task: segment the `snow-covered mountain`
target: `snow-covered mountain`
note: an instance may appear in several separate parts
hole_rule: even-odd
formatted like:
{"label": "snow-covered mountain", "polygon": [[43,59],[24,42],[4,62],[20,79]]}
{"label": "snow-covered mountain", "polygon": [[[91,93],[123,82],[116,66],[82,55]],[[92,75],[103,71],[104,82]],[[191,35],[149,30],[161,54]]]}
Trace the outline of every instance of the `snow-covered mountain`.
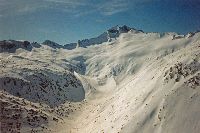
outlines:
{"label": "snow-covered mountain", "polygon": [[140,33],[144,31],[133,29],[135,28],[131,28],[125,25],[123,26],[117,26],[119,25],[115,26],[109,29],[108,30],[97,37],[89,39],[80,40],[76,43],[74,43],[66,44],[65,47],[67,49],[73,49],[78,47],[82,47],[86,48],[88,46],[97,44],[101,44],[105,42],[111,42],[112,40],[116,40],[117,36],[118,38],[120,34],[125,33],[131,32],[134,33]]}
{"label": "snow-covered mountain", "polygon": [[200,129],[199,123],[200,119],[199,113],[200,109],[200,32],[192,33],[185,35],[179,35],[175,33],[148,33],[125,26],[115,26],[97,37],[79,41],[78,42],[63,46],[49,40],[46,41],[41,44],[34,42],[9,40],[0,42],[0,108],[1,108],[0,119],[2,132],[28,132],[91,133],[107,132],[110,133],[135,133],[139,132],[146,133],[172,133],[179,132],[186,133],[190,132],[194,133],[198,133]]}

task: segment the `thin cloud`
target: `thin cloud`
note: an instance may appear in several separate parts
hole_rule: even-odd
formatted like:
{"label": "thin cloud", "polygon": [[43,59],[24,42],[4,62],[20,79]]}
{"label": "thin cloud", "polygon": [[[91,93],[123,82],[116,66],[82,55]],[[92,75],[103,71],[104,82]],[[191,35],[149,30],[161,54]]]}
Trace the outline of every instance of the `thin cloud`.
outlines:
{"label": "thin cloud", "polygon": [[84,9],[86,10],[79,11],[73,16],[78,17],[83,16],[93,13],[99,13],[103,15],[108,16],[113,15],[118,13],[123,12],[129,9],[129,4],[128,6],[129,0],[111,0],[109,1],[102,1],[98,3],[93,4],[91,3],[87,3],[87,8]]}
{"label": "thin cloud", "polygon": [[99,23],[103,23],[107,21],[104,19],[97,19],[96,22]]}
{"label": "thin cloud", "polygon": [[100,10],[102,14],[107,15],[111,15],[121,12],[128,10],[128,1],[126,0],[112,0],[107,2],[106,2],[99,6],[101,7],[97,8],[99,9],[99,12]]}
{"label": "thin cloud", "polygon": [[46,9],[44,8],[48,6],[44,4],[41,1],[37,0],[33,1],[27,0],[0,0],[1,4],[0,5],[0,14],[5,16],[6,15],[16,15],[20,14],[33,12],[38,10],[39,9],[43,9],[41,8]]}
{"label": "thin cloud", "polygon": [[[93,0],[0,0],[0,13],[2,16],[7,15],[18,15],[47,10],[55,10],[53,9],[59,10],[63,12],[70,13],[67,15],[71,15],[77,17],[81,16],[85,16],[94,12],[99,13],[103,15],[108,16],[122,12],[123,12],[129,9],[131,7],[128,5],[140,2],[139,0],[132,0],[134,1],[128,0],[112,0],[108,1],[104,0],[97,2],[94,3]],[[146,1],[152,1],[150,0],[143,0]]]}
{"label": "thin cloud", "polygon": [[72,0],[33,0],[0,0],[0,14],[3,15],[18,15],[25,14],[33,12],[36,12],[40,10],[56,9],[61,10],[67,12],[73,11],[74,10],[81,6],[82,6],[86,3],[84,1],[76,0],[70,1]]}

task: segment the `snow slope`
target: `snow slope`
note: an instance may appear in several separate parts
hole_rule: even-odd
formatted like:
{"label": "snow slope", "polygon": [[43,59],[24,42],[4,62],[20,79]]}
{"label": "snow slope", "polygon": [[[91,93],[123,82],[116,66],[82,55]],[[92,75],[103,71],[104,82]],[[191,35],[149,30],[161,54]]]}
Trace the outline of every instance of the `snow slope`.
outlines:
{"label": "snow slope", "polygon": [[[199,113],[200,109],[200,33],[191,33],[185,36],[174,33],[145,33],[128,27],[120,26],[109,29],[109,30],[98,37],[87,41],[81,41],[72,48],[68,49],[50,41],[46,41],[42,44],[31,43],[32,50],[27,50],[22,48],[18,48],[13,52],[4,51],[0,53],[1,68],[0,70],[1,110],[8,110],[20,115],[15,121],[12,117],[1,117],[1,123],[5,123],[2,130],[8,130],[8,120],[14,123],[10,128],[24,132],[39,131],[37,132],[84,133],[100,133],[98,132],[111,133],[147,133],[151,132],[160,133],[169,133],[181,132],[186,133],[190,132],[194,133],[198,133],[200,129],[200,117]],[[107,37],[108,33],[112,33],[115,35]],[[17,123],[22,123],[16,128]],[[32,108],[32,114],[28,113]],[[21,109],[16,111],[16,107]]]}

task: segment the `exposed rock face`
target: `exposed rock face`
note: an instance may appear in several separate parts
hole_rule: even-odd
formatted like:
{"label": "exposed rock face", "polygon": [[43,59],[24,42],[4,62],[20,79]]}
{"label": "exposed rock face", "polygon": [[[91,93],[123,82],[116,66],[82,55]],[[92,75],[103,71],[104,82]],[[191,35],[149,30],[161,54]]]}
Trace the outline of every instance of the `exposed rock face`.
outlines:
{"label": "exposed rock face", "polygon": [[70,50],[75,49],[77,47],[77,43],[72,43],[64,45],[64,48]]}
{"label": "exposed rock face", "polygon": [[31,44],[29,43],[31,42],[26,41],[22,41],[8,40],[2,40],[4,41],[0,41],[0,52],[14,52],[17,50],[15,49],[21,48],[27,50],[29,50],[29,52],[32,48]]}
{"label": "exposed rock face", "polygon": [[131,28],[125,25],[123,26],[117,26],[119,25],[116,26],[109,29],[105,32],[98,36],[99,37],[88,39],[80,40],[76,43],[72,43],[64,45],[65,48],[70,50],[75,48],[77,47],[81,47],[86,48],[86,47],[91,45],[100,44],[105,42],[109,42],[116,39],[116,38],[120,36],[120,34],[125,33],[131,32],[136,33],[140,33],[144,31],[133,29],[135,28]]}
{"label": "exposed rock face", "polygon": [[48,40],[46,40],[41,44],[46,45],[55,49],[58,48],[63,48],[63,46],[58,44],[58,43]]}

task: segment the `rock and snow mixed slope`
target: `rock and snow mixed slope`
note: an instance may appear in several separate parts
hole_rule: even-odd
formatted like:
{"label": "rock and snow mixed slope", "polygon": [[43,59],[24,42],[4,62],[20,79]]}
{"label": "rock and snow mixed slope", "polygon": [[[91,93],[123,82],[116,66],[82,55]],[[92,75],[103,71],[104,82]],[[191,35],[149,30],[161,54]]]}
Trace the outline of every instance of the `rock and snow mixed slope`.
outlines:
{"label": "rock and snow mixed slope", "polygon": [[140,30],[137,30],[133,28],[131,28],[125,25],[123,26],[117,26],[119,25],[115,26],[109,29],[108,30],[97,37],[88,39],[80,40],[76,43],[72,43],[64,45],[64,48],[69,49],[74,49],[78,47],[83,47],[85,48],[89,46],[97,44],[101,44],[105,42],[111,42],[112,40],[116,40],[116,38],[120,36],[122,33],[126,33],[130,32],[135,33],[140,33],[144,31]]}
{"label": "rock and snow mixed slope", "polygon": [[[200,102],[200,33],[191,33],[185,36],[182,36],[175,33],[145,33],[125,26],[119,27],[112,28],[98,37],[84,41],[79,41],[78,45],[74,43],[75,46],[68,48],[47,40],[43,44],[29,43],[31,50],[17,46],[14,52],[9,50],[10,46],[5,48],[4,43],[0,56],[1,67],[0,72],[0,99],[2,131],[7,132],[12,130],[24,132],[36,132],[87,133],[119,133],[131,133],[168,132],[172,133],[179,132],[189,132],[198,133],[200,125]],[[13,44],[18,43],[23,44],[24,41],[12,41]]]}

